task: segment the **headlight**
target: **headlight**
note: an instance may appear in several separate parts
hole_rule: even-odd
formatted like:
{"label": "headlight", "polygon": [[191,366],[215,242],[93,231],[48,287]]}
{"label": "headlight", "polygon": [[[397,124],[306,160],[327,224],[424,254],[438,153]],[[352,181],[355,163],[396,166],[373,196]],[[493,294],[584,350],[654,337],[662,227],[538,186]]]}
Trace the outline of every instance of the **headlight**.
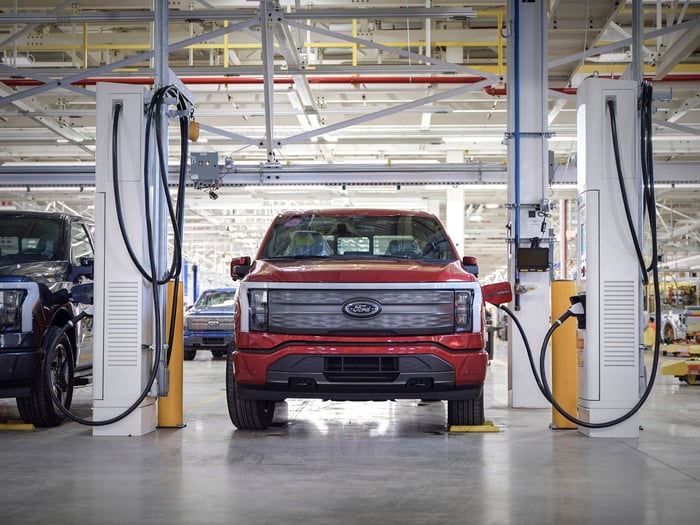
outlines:
{"label": "headlight", "polygon": [[260,331],[264,332],[268,330],[268,310],[267,291],[265,290],[254,289],[249,291],[249,313],[250,331]]}
{"label": "headlight", "polygon": [[464,291],[455,291],[455,306],[454,310],[455,328],[457,332],[472,330],[472,314],[473,292],[472,290],[468,290]]}
{"label": "headlight", "polygon": [[26,295],[26,290],[2,290],[0,293],[0,315],[1,331],[17,331],[21,330],[21,308]]}

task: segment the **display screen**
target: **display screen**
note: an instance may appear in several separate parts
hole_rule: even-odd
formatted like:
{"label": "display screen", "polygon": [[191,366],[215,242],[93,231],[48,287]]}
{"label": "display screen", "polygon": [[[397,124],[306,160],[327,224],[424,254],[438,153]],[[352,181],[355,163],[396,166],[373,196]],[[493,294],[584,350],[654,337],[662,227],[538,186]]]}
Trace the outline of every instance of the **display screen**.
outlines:
{"label": "display screen", "polygon": [[518,269],[521,271],[547,271],[549,268],[549,249],[545,247],[541,248],[518,248],[517,261]]}

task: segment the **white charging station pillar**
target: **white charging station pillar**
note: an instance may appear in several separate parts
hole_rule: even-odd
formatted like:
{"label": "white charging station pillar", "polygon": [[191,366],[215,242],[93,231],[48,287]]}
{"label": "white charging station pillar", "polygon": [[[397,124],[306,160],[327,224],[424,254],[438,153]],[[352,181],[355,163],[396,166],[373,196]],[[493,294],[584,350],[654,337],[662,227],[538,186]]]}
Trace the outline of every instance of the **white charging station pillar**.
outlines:
{"label": "white charging station pillar", "polygon": [[[639,302],[641,293],[640,270],[622,199],[615,159],[609,112],[607,106],[609,100],[614,103],[623,177],[633,223],[638,227],[640,192],[638,169],[637,83],[632,81],[591,78],[584,80],[578,91],[577,129],[578,142],[577,165],[579,214],[577,292],[585,294],[585,327],[578,330],[578,361],[579,371],[578,418],[586,422],[595,423],[613,420],[628,412],[639,400]],[[587,436],[614,437],[637,437],[639,433],[638,417],[634,415],[624,422],[608,428],[592,429],[580,426],[579,430]]]}
{"label": "white charging station pillar", "polygon": [[[152,304],[150,287],[133,263],[122,239],[117,216],[113,186],[112,143],[115,104],[122,103],[117,141],[118,177],[124,223],[135,255],[141,261],[146,261],[147,240],[144,231],[144,153],[145,127],[143,87],[110,83],[97,83],[97,121],[95,214],[96,230],[95,285],[94,295],[95,311],[93,390],[93,416],[95,420],[109,419],[123,412],[136,401],[146,386],[153,366],[152,337]],[[154,431],[157,421],[155,397],[149,395],[132,413],[122,420],[106,426],[93,427],[93,436],[139,436]]]}

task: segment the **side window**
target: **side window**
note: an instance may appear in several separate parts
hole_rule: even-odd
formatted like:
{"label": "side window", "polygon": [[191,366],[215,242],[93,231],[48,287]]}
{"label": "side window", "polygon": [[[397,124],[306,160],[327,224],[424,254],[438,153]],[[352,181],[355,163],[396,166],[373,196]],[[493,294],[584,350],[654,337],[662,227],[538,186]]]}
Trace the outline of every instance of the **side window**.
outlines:
{"label": "side window", "polygon": [[73,223],[71,227],[72,259],[72,263],[79,266],[81,257],[94,258],[94,252],[88,235],[85,228],[85,225],[81,223]]}

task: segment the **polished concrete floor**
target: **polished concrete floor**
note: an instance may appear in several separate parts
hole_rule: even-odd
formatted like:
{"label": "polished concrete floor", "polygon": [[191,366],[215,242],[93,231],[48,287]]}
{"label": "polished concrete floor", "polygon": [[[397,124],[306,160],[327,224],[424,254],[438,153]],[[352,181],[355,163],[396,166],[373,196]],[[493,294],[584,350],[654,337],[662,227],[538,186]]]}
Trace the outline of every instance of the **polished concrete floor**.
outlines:
{"label": "polished concrete floor", "polygon": [[[500,428],[500,433],[449,433],[445,427],[445,406],[441,403],[396,402],[376,403],[329,403],[291,400],[283,409],[287,417],[262,433],[234,430],[225,406],[224,360],[214,360],[204,351],[185,365],[185,429],[160,429],[143,437],[92,437],[91,430],[71,422],[54,429],[0,431],[0,523],[229,524],[440,524],[444,523],[507,524],[684,524],[696,522],[700,516],[700,386],[690,386],[670,376],[659,376],[653,394],[641,412],[639,439],[589,438],[574,430],[550,430],[551,410],[507,408],[505,349],[499,342],[490,370],[486,392],[486,416]],[[90,387],[81,387],[75,410],[89,416]],[[0,400],[0,422],[18,417],[12,400]]]}

